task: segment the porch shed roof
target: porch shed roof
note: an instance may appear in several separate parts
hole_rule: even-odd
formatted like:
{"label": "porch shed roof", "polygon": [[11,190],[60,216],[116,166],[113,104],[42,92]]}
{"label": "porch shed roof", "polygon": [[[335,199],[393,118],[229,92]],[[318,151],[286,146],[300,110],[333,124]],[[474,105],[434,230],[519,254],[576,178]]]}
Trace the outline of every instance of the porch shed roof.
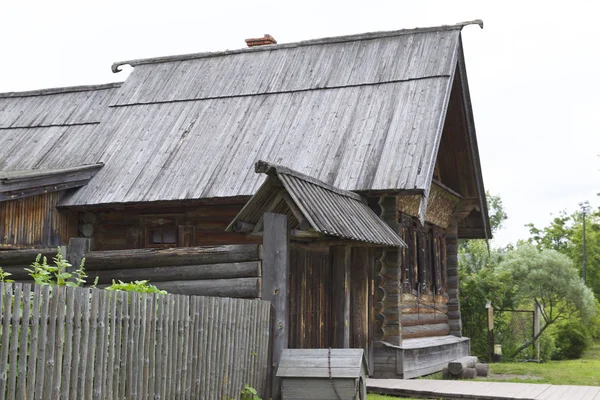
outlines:
{"label": "porch shed roof", "polygon": [[[270,176],[230,224],[227,230],[232,232],[237,222],[242,222],[260,228],[264,212],[273,212],[287,214],[290,220],[289,228],[307,228],[317,233],[362,242],[387,246],[406,246],[402,239],[383,221],[377,216],[360,195],[349,191],[339,189],[321,181],[281,166],[258,161],[255,166],[256,171]],[[310,226],[302,227],[303,222]]]}

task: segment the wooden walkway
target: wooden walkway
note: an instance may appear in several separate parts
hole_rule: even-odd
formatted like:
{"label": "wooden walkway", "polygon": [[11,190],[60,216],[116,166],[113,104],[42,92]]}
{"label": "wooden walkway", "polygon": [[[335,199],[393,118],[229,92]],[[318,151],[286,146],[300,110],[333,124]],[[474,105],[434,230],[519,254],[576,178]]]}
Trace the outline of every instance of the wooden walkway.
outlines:
{"label": "wooden walkway", "polygon": [[510,399],[529,400],[600,400],[600,386],[580,386],[520,383],[473,381],[437,380],[368,379],[367,383],[368,391],[373,393],[432,399],[467,399],[490,400]]}

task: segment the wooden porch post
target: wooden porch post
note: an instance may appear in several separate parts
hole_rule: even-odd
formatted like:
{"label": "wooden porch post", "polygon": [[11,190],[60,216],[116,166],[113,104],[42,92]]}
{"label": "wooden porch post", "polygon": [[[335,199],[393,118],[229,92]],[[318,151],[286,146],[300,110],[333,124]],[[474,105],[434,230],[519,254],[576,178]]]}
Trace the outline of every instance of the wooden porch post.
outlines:
{"label": "wooden porch post", "polygon": [[331,254],[333,274],[332,284],[333,288],[332,293],[332,298],[334,303],[333,318],[333,347],[338,348],[350,348],[350,292],[351,278],[350,274],[351,254],[351,246],[333,246],[331,249]]}
{"label": "wooden porch post", "polygon": [[458,337],[462,337],[462,327],[459,296],[458,259],[458,225],[456,221],[452,221],[446,231],[446,245],[447,267],[448,309],[448,321],[450,330],[450,334]]}
{"label": "wooden porch post", "polygon": [[280,398],[280,380],[275,376],[283,350],[288,348],[289,327],[289,310],[288,287],[290,264],[290,253],[288,220],[286,215],[270,213],[264,213],[263,261],[262,292],[262,299],[272,302],[273,321],[272,348],[272,360],[270,375],[272,380],[271,393],[266,396],[275,400]]}

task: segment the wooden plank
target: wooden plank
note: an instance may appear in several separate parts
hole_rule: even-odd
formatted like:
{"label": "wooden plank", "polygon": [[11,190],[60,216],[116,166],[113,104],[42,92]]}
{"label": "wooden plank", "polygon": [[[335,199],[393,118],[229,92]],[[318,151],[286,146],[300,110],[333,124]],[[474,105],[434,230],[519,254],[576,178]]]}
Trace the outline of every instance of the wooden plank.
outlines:
{"label": "wooden plank", "polygon": [[76,292],[74,288],[68,287],[65,292],[66,300],[66,308],[64,320],[65,325],[64,344],[64,357],[60,377],[61,381],[60,386],[61,387],[60,394],[61,398],[65,399],[69,399],[70,382],[70,378],[73,373],[71,369],[74,350],[73,339],[73,331],[75,315],[74,309],[75,305],[74,306]]}
{"label": "wooden plank", "polygon": [[[14,400],[16,388],[17,365],[18,361],[19,330],[21,314],[21,302],[23,291],[22,283],[14,283],[13,288],[14,292],[13,296],[12,319],[3,321],[6,325],[10,324],[12,329],[10,333],[10,349],[9,366],[7,381],[7,389],[6,394],[8,400]],[[0,391],[3,396],[5,391]]]}
{"label": "wooden plank", "polygon": [[[32,286],[29,284],[23,285],[22,315],[19,344],[18,376],[16,395],[16,399],[24,399],[26,396],[26,382],[28,373],[27,368],[28,355],[30,351],[28,348],[30,326],[31,290]],[[34,316],[37,317],[37,312]]]}
{"label": "wooden plank", "polygon": [[1,301],[2,311],[2,328],[1,339],[2,339],[0,351],[0,395],[4,396],[6,390],[8,373],[7,372],[9,352],[9,344],[10,320],[12,309],[12,294],[13,286],[12,284],[0,283],[1,296],[2,302]]}
{"label": "wooden plank", "polygon": [[48,314],[47,321],[47,331],[42,333],[44,335],[42,340],[46,343],[39,342],[45,346],[45,362],[37,367],[43,369],[43,379],[40,379],[40,383],[43,383],[38,394],[39,398],[44,397],[49,393],[51,393],[53,381],[52,383],[55,362],[54,355],[54,344],[55,339],[57,314],[59,305],[58,297],[59,293],[58,288],[55,287],[51,289],[52,295],[49,299],[49,307],[46,313],[42,313],[42,329],[46,325],[43,316]]}
{"label": "wooden plank", "polygon": [[98,333],[98,314],[101,292],[100,290],[92,289],[91,292],[91,303],[89,317],[90,321],[89,338],[87,356],[87,369],[85,375],[85,390],[81,390],[84,400],[91,400],[93,397],[93,392],[95,362],[100,355],[96,353],[96,349]]}
{"label": "wooden plank", "polygon": [[99,294],[99,306],[97,315],[93,316],[94,319],[98,321],[95,345],[96,351],[96,356],[94,366],[93,388],[92,397],[95,400],[101,400],[105,383],[106,350],[108,337],[107,332],[107,310],[109,309],[110,291],[102,290]]}
{"label": "wooden plank", "polygon": [[32,315],[30,343],[29,348],[31,353],[35,353],[36,357],[29,357],[27,367],[28,371],[27,375],[27,387],[26,389],[29,397],[35,399],[36,375],[36,365],[38,357],[40,356],[37,352],[38,348],[39,328],[40,317],[39,319],[37,314],[41,314],[41,309],[40,305],[42,294],[42,287],[39,285],[34,285],[34,290],[32,308]]}
{"label": "wooden plank", "polygon": [[113,387],[114,373],[116,369],[115,362],[115,338],[116,322],[116,309],[117,305],[116,296],[118,292],[108,292],[106,324],[107,338],[107,343],[106,354],[104,387],[102,399],[109,400],[109,396],[114,396]]}
{"label": "wooden plank", "polygon": [[350,298],[351,272],[350,268],[351,264],[351,247],[347,246],[333,246],[330,250],[332,265],[332,295],[334,311],[333,312],[334,317],[333,328],[333,347],[346,348],[350,348]]}
{"label": "wooden plank", "polygon": [[54,360],[55,366],[53,378],[52,397],[55,398],[59,398],[61,391],[63,359],[64,343],[65,315],[65,307],[67,290],[67,287],[59,287],[57,291],[57,306],[58,312],[56,318],[56,330],[54,348]]}
{"label": "wooden plank", "polygon": [[90,341],[89,337],[90,335],[90,307],[93,290],[88,290],[82,293],[83,295],[81,301],[81,324],[80,355],[79,367],[77,376],[78,378],[75,385],[71,385],[77,390],[72,391],[72,393],[77,399],[81,399],[86,389],[86,379],[87,369],[92,367],[88,364]]}
{"label": "wooden plank", "polygon": [[[289,306],[288,291],[288,283],[290,267],[290,256],[289,233],[287,216],[281,214],[265,213],[264,218],[263,270],[263,286],[262,299],[271,302],[273,306],[274,323],[272,341],[272,356],[271,371],[276,371],[282,352],[288,345]],[[269,397],[280,398],[280,383],[274,376]]]}

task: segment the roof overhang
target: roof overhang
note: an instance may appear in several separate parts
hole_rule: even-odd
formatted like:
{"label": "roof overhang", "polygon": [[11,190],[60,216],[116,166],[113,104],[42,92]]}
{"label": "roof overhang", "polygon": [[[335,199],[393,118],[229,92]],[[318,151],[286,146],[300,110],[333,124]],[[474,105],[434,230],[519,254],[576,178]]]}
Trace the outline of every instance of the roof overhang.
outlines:
{"label": "roof overhang", "polygon": [[73,167],[57,169],[47,169],[4,171],[0,171],[0,201],[8,201],[41,194],[46,193],[60,191],[83,186],[103,167],[104,163],[96,163],[98,164],[84,165]]}
{"label": "roof overhang", "polygon": [[256,173],[266,173],[268,177],[256,194],[252,197],[225,230],[254,235],[263,235],[263,214],[268,212],[288,215],[292,238],[309,240],[338,239],[378,246],[407,246],[397,233],[376,215],[361,196],[353,192],[338,189],[321,181],[281,166],[258,161],[255,166]]}
{"label": "roof overhang", "polygon": [[461,232],[460,225],[458,233],[459,237],[469,239],[474,238],[491,239],[492,235],[485,190],[476,133],[472,105],[469,88],[463,47],[461,39],[459,42],[458,71],[460,75],[462,94],[467,124],[468,139],[472,158],[478,201],[478,206],[474,210],[480,214],[483,228],[473,233]]}

